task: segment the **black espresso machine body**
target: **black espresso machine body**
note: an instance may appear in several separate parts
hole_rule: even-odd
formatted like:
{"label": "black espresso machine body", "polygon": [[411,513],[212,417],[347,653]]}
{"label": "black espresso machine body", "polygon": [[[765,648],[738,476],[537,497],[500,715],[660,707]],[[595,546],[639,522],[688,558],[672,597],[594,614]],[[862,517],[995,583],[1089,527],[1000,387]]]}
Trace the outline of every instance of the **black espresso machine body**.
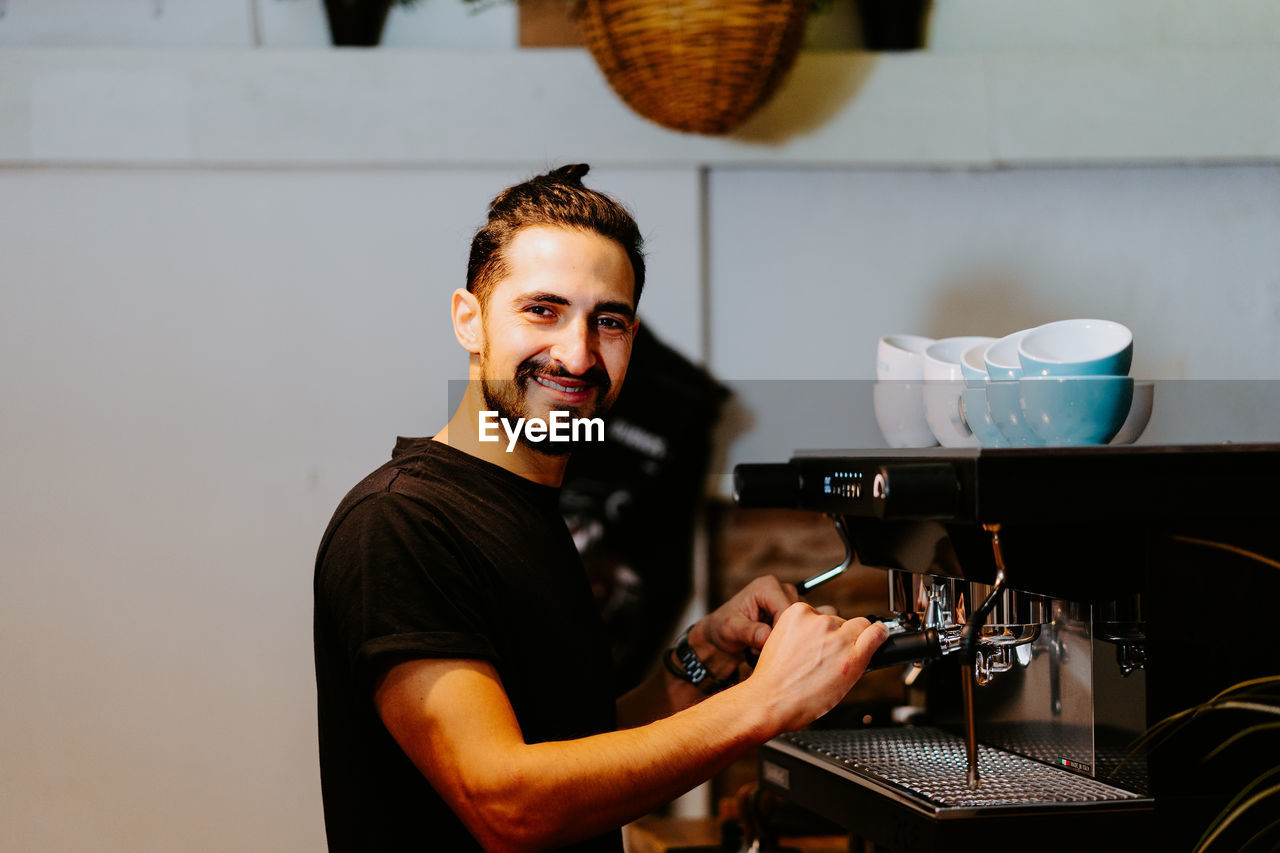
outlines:
{"label": "black espresso machine body", "polygon": [[[819,451],[797,453],[788,463],[737,466],[734,495],[742,507],[788,507],[830,514],[860,566],[886,570],[890,618],[909,629],[933,628],[952,639],[944,655],[907,673],[921,679],[927,706],[917,725],[875,730],[812,729],[777,738],[760,751],[760,782],[885,849],[907,851],[997,843],[1007,831],[1023,832],[1036,849],[1127,849],[1140,832],[1160,850],[1192,850],[1235,794],[1280,764],[1276,735],[1253,729],[1259,715],[1229,708],[1183,714],[1243,682],[1280,673],[1273,613],[1280,591],[1280,444],[1137,447]],[[1278,813],[1275,808],[1253,809],[1213,840],[1224,851],[1258,830],[1257,813]],[[966,777],[969,719],[975,731],[977,786]],[[1246,699],[1266,684],[1227,695]],[[968,646],[960,639],[965,624],[973,625]],[[972,694],[971,714],[964,713],[966,689]],[[984,604],[980,629],[971,616]]]}

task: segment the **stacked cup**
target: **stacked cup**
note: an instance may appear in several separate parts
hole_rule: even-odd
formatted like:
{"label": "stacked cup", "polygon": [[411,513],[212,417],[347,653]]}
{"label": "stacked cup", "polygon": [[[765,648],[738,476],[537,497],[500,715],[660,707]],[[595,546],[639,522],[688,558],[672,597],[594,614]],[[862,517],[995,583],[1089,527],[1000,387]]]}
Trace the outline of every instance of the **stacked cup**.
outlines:
{"label": "stacked cup", "polygon": [[936,340],[913,335],[891,335],[880,339],[877,351],[876,417],[890,447],[930,446],[935,440],[945,446],[1021,447],[1090,445],[1135,442],[1152,414],[1154,383],[1136,382],[1128,376],[1133,354],[1133,335],[1125,326],[1108,320],[1080,319],[1058,321],[999,338],[959,337]]}
{"label": "stacked cup", "polygon": [[988,393],[990,382],[990,373],[983,356],[994,344],[991,338],[983,341],[965,351],[961,359],[960,367],[965,379],[965,387],[961,393],[961,409],[966,422],[982,447],[1007,447],[1013,445],[997,428],[989,406]]}
{"label": "stacked cup", "polygon": [[937,341],[926,349],[924,357],[925,387],[923,391],[925,415],[929,428],[943,446],[950,447],[980,446],[983,435],[976,410],[971,422],[964,410],[964,397],[966,390],[971,390],[982,381],[977,377],[966,373],[962,363],[964,355],[973,348],[989,345],[995,339],[988,337],[967,336],[946,338]]}
{"label": "stacked cup", "polygon": [[1017,352],[1023,375],[1018,379],[1020,412],[1025,426],[1047,446],[1072,446],[1105,444],[1115,438],[1129,415],[1134,397],[1134,380],[1128,376],[1133,356],[1133,335],[1127,327],[1112,321],[1092,319],[1073,319],[1049,323],[1026,332],[1018,341]]}
{"label": "stacked cup", "polygon": [[1021,341],[1031,330],[1021,330],[997,340],[981,354],[987,370],[989,382],[986,388],[990,416],[996,429],[1006,444],[1013,447],[1041,446],[1044,442],[1035,434],[1025,422],[1020,403],[1020,380],[1024,372],[1018,354],[1018,348]]}
{"label": "stacked cup", "polygon": [[906,334],[882,336],[878,341],[876,359],[876,383],[873,390],[874,411],[878,426],[890,447],[897,448],[928,447],[937,443],[926,421],[922,394],[924,375],[924,352],[935,340],[923,336]]}

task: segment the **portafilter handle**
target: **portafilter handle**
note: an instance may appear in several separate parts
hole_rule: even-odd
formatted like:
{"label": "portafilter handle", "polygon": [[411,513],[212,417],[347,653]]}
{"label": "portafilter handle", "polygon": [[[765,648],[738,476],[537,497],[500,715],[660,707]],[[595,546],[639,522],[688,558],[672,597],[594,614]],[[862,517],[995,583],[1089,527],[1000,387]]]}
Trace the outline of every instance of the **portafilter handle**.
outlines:
{"label": "portafilter handle", "polygon": [[[941,629],[930,627],[919,630],[902,629],[893,621],[884,623],[890,627],[890,635],[873,654],[866,668],[867,671],[905,664],[937,660],[958,650],[960,641],[960,625]],[[875,617],[866,617],[878,622]]]}
{"label": "portafilter handle", "polygon": [[938,629],[927,628],[918,632],[907,632],[895,635],[891,634],[874,652],[865,670],[870,671],[908,663],[912,663],[937,659],[943,655]]}

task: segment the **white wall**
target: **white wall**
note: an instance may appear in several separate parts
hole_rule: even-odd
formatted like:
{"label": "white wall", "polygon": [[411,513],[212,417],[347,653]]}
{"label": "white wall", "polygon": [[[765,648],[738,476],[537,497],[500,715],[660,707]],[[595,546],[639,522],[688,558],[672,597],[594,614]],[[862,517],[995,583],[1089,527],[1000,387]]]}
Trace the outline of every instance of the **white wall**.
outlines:
{"label": "white wall", "polygon": [[[1106,316],[1135,330],[1134,375],[1162,379],[1280,379],[1280,240],[1280,167],[1247,166],[1197,169],[1145,168],[1062,169],[956,172],[749,170],[711,174],[711,366],[720,374],[753,378],[873,379],[874,343],[881,334],[905,330],[937,337],[963,334],[1002,335],[1050,320],[1073,316]],[[761,345],[780,333],[782,346]]]}
{"label": "white wall", "polygon": [[129,46],[216,47],[248,47],[254,43],[254,0],[3,0],[0,4],[0,45]]}
{"label": "white wall", "polygon": [[[442,309],[464,271],[466,242],[494,191],[532,171],[511,165],[308,168],[279,160],[237,168],[195,168],[148,133],[113,125],[104,136],[125,147],[118,164],[76,167],[95,152],[72,151],[62,161],[24,136],[0,178],[0,674],[0,848],[17,851],[311,851],[323,847],[315,747],[309,584],[317,539],[341,494],[387,453],[395,434],[432,432],[446,415],[444,382],[464,369]],[[652,274],[640,314],[666,339],[724,376],[781,386],[869,377],[873,339],[886,331],[997,333],[1043,319],[1087,312],[1127,320],[1138,334],[1137,373],[1170,378],[1278,378],[1280,175],[1275,164],[966,171],[754,167],[711,169],[704,197],[697,164],[658,169],[640,159],[593,172],[588,181],[631,202],[649,239]],[[159,46],[323,48],[319,0],[0,0],[0,44],[126,46],[149,58]],[[1150,0],[1026,12],[1022,0],[966,5],[937,0],[932,35],[936,50],[1081,47],[1104,35],[1108,44],[1274,45],[1277,8],[1267,0],[1236,0],[1221,20],[1207,18],[1206,5]],[[392,14],[388,46],[511,46],[514,18],[510,6],[463,19],[460,4],[431,0]],[[735,459],[777,459],[832,434],[804,432],[823,418],[773,399],[749,413],[756,425],[729,449]],[[824,421],[850,440],[878,440],[865,409],[847,401]],[[461,102],[445,121],[483,121],[487,105]],[[284,116],[256,144],[295,137]],[[58,144],[86,139],[65,125]],[[757,144],[758,159],[788,145]],[[428,9],[452,20],[427,26]],[[201,117],[237,111],[220,103]]]}
{"label": "white wall", "polygon": [[[322,0],[0,0],[0,44],[60,46],[162,47],[253,47],[292,48],[329,46],[330,38]],[[515,4],[492,3],[478,13],[473,4],[455,0],[421,0],[412,5],[395,4],[389,13],[382,42],[383,47],[510,48],[517,44],[518,11]]]}
{"label": "white wall", "polygon": [[[881,447],[881,438],[869,411],[869,384],[834,380],[872,380],[875,343],[880,334],[911,332],[933,336],[1006,334],[1056,319],[1099,316],[1123,322],[1135,332],[1134,376],[1162,380],[1280,380],[1280,210],[1280,167],[1029,169],[998,171],[737,170],[712,172],[710,183],[710,366],[718,376],[751,381],[734,383],[751,413],[751,426],[736,440],[725,463],[786,459],[797,447]],[[1158,404],[1149,433],[1170,440],[1280,440],[1276,419],[1241,411],[1176,409]],[[1274,416],[1280,392],[1275,381],[1236,387],[1240,394],[1265,395]]]}
{"label": "white wall", "polygon": [[[465,378],[465,361],[447,321],[448,294],[463,281],[468,240],[493,193],[525,175],[524,171],[318,171],[0,170],[0,256],[6,260],[0,299],[0,477],[0,673],[0,817],[6,851],[314,850],[322,847],[310,639],[311,565],[321,532],[343,492],[386,457],[397,434],[430,434],[447,419],[447,378]],[[694,242],[697,180],[691,173],[613,171],[587,179],[627,199],[645,224],[655,258],[641,316],[680,346],[696,345],[700,325]]]}

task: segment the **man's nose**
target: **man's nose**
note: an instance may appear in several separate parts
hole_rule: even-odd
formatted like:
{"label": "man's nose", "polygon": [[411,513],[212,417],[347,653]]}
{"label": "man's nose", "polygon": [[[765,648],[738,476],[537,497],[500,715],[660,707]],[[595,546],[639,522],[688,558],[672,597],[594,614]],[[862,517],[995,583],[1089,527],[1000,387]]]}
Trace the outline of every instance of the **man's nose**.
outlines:
{"label": "man's nose", "polygon": [[586,321],[568,324],[561,331],[549,354],[569,371],[577,376],[583,374],[595,364],[595,356],[592,334]]}

